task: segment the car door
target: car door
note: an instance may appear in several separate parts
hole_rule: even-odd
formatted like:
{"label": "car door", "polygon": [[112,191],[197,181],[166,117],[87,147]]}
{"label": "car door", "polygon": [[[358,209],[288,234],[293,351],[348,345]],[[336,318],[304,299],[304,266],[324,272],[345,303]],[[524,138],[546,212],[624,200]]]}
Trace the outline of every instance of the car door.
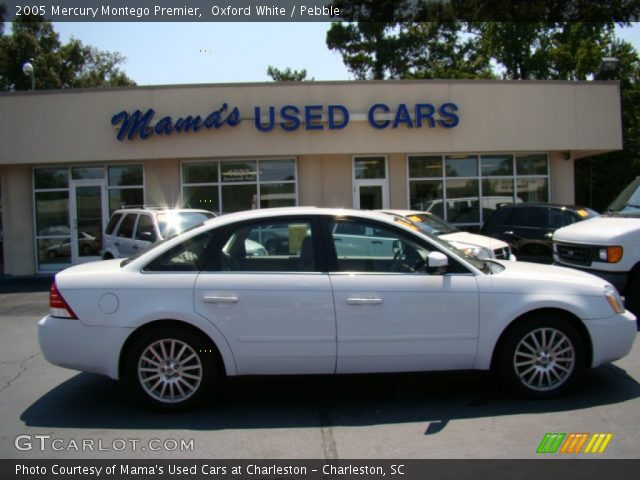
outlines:
{"label": "car door", "polygon": [[118,257],[128,257],[133,255],[137,252],[135,248],[135,240],[133,237],[135,227],[138,213],[127,213],[120,223],[114,245],[118,252]]}
{"label": "car door", "polygon": [[150,248],[154,242],[158,240],[152,214],[140,213],[136,226],[135,235],[135,241],[133,247],[133,249],[136,253],[144,251]]}
{"label": "car door", "polygon": [[[369,256],[364,248],[362,252],[338,253],[330,263],[330,276],[334,297],[337,326],[337,373],[344,373],[439,370],[472,368],[476,354],[479,326],[479,303],[478,288],[475,276],[458,264],[445,274],[429,274],[425,268],[428,252],[436,248],[403,230],[369,221],[336,218],[330,221],[327,231],[333,233],[342,229],[337,227],[344,222],[353,222],[352,228],[371,227],[380,237],[394,240],[388,243],[388,251]],[[340,242],[331,238],[337,249]]]}
{"label": "car door", "polygon": [[[336,327],[332,293],[329,278],[318,250],[320,243],[316,221],[300,217],[237,224],[228,228],[224,234],[219,235],[219,244],[212,249],[210,266],[200,273],[196,281],[194,296],[195,310],[216,326],[225,337],[233,353],[239,374],[271,374],[334,373],[336,361]],[[247,251],[247,244],[263,237],[264,233],[273,230],[281,231],[278,252],[265,255],[255,255]]]}

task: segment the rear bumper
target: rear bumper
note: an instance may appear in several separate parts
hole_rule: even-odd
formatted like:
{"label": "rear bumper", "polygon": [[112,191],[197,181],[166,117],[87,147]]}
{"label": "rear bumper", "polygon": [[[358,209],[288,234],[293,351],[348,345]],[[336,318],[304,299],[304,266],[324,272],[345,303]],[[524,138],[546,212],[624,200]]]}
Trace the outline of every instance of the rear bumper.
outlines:
{"label": "rear bumper", "polygon": [[592,368],[596,366],[623,358],[630,352],[637,335],[636,317],[631,312],[627,311],[622,314],[618,314],[606,319],[599,319],[584,321],[585,326],[588,330],[592,340],[593,352]]}
{"label": "rear bumper", "polygon": [[119,379],[119,356],[125,341],[132,330],[127,328],[86,326],[77,320],[61,319],[47,315],[38,322],[38,336],[41,349],[46,360],[55,365],[81,371],[105,375],[115,379]]}

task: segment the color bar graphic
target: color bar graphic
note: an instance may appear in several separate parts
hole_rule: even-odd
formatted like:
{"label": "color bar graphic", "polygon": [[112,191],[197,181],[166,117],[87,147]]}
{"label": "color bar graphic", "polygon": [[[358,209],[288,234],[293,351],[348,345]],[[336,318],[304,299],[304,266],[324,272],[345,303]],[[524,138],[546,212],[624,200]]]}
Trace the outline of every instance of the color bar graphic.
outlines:
{"label": "color bar graphic", "polygon": [[545,434],[535,453],[544,454],[556,454],[554,453],[569,454],[588,453],[592,454],[597,453],[603,453],[613,437],[613,433],[563,433],[554,432]]}

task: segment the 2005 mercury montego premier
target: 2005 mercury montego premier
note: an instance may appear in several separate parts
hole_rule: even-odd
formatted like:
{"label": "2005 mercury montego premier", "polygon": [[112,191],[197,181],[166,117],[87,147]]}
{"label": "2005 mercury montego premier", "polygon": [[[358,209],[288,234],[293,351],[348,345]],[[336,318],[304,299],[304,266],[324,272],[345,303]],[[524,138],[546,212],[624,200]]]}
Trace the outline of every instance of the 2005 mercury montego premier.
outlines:
{"label": "2005 mercury montego premier", "polygon": [[[57,274],[51,289],[49,314],[39,322],[39,339],[44,356],[56,365],[125,379],[152,405],[169,411],[190,408],[213,396],[222,375],[367,373],[472,369],[494,369],[508,386],[533,397],[547,397],[564,391],[582,370],[627,356],[636,337],[635,317],[625,310],[617,291],[604,280],[588,274],[559,267],[495,260],[480,260],[417,230],[415,226],[400,218],[373,212],[299,207],[257,210],[221,216],[168,239],[138,256],[74,266]],[[263,244],[263,235],[278,233],[278,250],[246,249],[246,239]],[[360,232],[354,236],[339,232]]]}

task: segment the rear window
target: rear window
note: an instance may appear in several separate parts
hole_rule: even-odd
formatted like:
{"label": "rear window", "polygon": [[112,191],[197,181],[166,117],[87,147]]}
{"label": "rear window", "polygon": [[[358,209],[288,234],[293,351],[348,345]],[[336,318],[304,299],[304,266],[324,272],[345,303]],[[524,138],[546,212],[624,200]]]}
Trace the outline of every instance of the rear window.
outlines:
{"label": "rear window", "polygon": [[215,216],[213,213],[207,212],[170,212],[157,215],[159,231],[162,237],[164,238],[174,234],[179,233],[185,230],[201,223]]}
{"label": "rear window", "polygon": [[106,234],[113,234],[118,223],[122,217],[124,215],[121,213],[117,213],[113,215],[112,215],[111,219],[110,219],[106,229]]}

